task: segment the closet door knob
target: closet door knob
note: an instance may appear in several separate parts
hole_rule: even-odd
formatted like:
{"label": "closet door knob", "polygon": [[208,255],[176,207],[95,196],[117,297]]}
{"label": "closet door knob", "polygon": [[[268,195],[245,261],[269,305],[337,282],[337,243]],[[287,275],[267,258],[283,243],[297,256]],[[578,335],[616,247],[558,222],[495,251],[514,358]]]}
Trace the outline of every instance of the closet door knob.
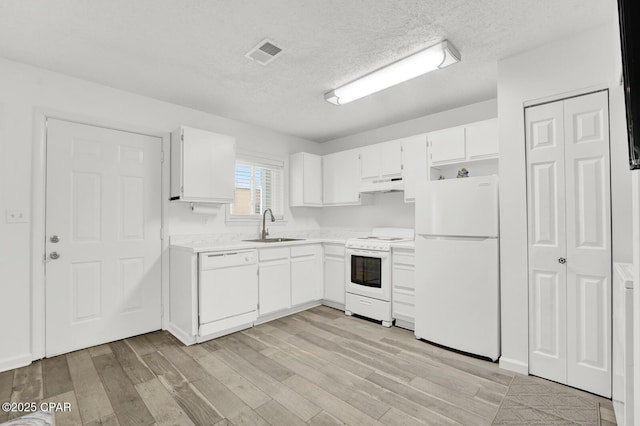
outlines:
{"label": "closet door knob", "polygon": [[566,259],[561,257],[561,258],[558,259],[558,262],[561,264],[566,264]]}

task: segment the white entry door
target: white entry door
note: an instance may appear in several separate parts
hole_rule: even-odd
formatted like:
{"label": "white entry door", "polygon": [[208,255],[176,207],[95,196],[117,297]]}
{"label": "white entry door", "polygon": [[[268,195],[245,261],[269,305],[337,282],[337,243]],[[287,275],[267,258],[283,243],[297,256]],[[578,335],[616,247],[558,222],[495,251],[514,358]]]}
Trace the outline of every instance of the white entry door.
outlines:
{"label": "white entry door", "polygon": [[46,242],[46,355],[51,356],[155,330],[161,329],[161,140],[154,137],[53,119],[47,119]]}
{"label": "white entry door", "polygon": [[530,373],[608,397],[611,393],[611,241],[608,94],[604,91],[526,109],[527,176],[529,239],[530,348],[529,369]]}

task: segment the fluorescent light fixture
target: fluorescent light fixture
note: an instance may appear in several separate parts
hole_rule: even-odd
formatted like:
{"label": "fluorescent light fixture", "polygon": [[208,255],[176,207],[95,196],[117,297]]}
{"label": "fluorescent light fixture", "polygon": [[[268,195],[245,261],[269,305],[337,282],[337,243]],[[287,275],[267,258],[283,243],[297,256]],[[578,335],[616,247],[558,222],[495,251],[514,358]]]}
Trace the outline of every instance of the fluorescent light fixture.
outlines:
{"label": "fluorescent light fixture", "polygon": [[439,43],[405,58],[379,69],[329,92],[325,94],[325,100],[336,105],[342,105],[414,78],[434,70],[446,67],[460,61],[460,54],[449,41],[445,40]]}

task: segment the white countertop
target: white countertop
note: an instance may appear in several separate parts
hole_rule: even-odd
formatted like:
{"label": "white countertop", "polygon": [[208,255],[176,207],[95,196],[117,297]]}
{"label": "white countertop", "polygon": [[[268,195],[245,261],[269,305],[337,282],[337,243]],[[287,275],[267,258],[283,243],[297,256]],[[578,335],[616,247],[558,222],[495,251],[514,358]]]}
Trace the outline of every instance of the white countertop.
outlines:
{"label": "white countertop", "polygon": [[346,239],[324,238],[309,238],[296,241],[273,242],[267,243],[262,242],[240,241],[199,242],[184,242],[176,244],[171,244],[171,249],[190,251],[194,253],[216,251],[242,250],[245,249],[260,249],[274,247],[278,247],[302,245],[328,243],[345,244]]}
{"label": "white countertop", "polygon": [[[274,247],[280,247],[302,245],[328,243],[345,245],[347,238],[324,237],[322,238],[309,238],[296,241],[273,242],[269,243],[244,241],[241,240],[237,241],[185,241],[171,244],[169,248],[173,249],[189,251],[195,253],[217,251],[242,250],[249,249],[260,249]],[[392,248],[410,249],[414,249],[414,241],[405,241],[390,244]]]}

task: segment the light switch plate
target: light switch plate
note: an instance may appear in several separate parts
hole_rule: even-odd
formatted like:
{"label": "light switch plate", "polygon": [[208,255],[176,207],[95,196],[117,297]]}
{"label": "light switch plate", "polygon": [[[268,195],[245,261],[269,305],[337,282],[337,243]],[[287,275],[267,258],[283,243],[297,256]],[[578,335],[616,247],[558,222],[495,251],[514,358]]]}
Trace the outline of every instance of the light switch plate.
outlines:
{"label": "light switch plate", "polygon": [[27,209],[6,209],[6,223],[28,223],[28,216]]}

